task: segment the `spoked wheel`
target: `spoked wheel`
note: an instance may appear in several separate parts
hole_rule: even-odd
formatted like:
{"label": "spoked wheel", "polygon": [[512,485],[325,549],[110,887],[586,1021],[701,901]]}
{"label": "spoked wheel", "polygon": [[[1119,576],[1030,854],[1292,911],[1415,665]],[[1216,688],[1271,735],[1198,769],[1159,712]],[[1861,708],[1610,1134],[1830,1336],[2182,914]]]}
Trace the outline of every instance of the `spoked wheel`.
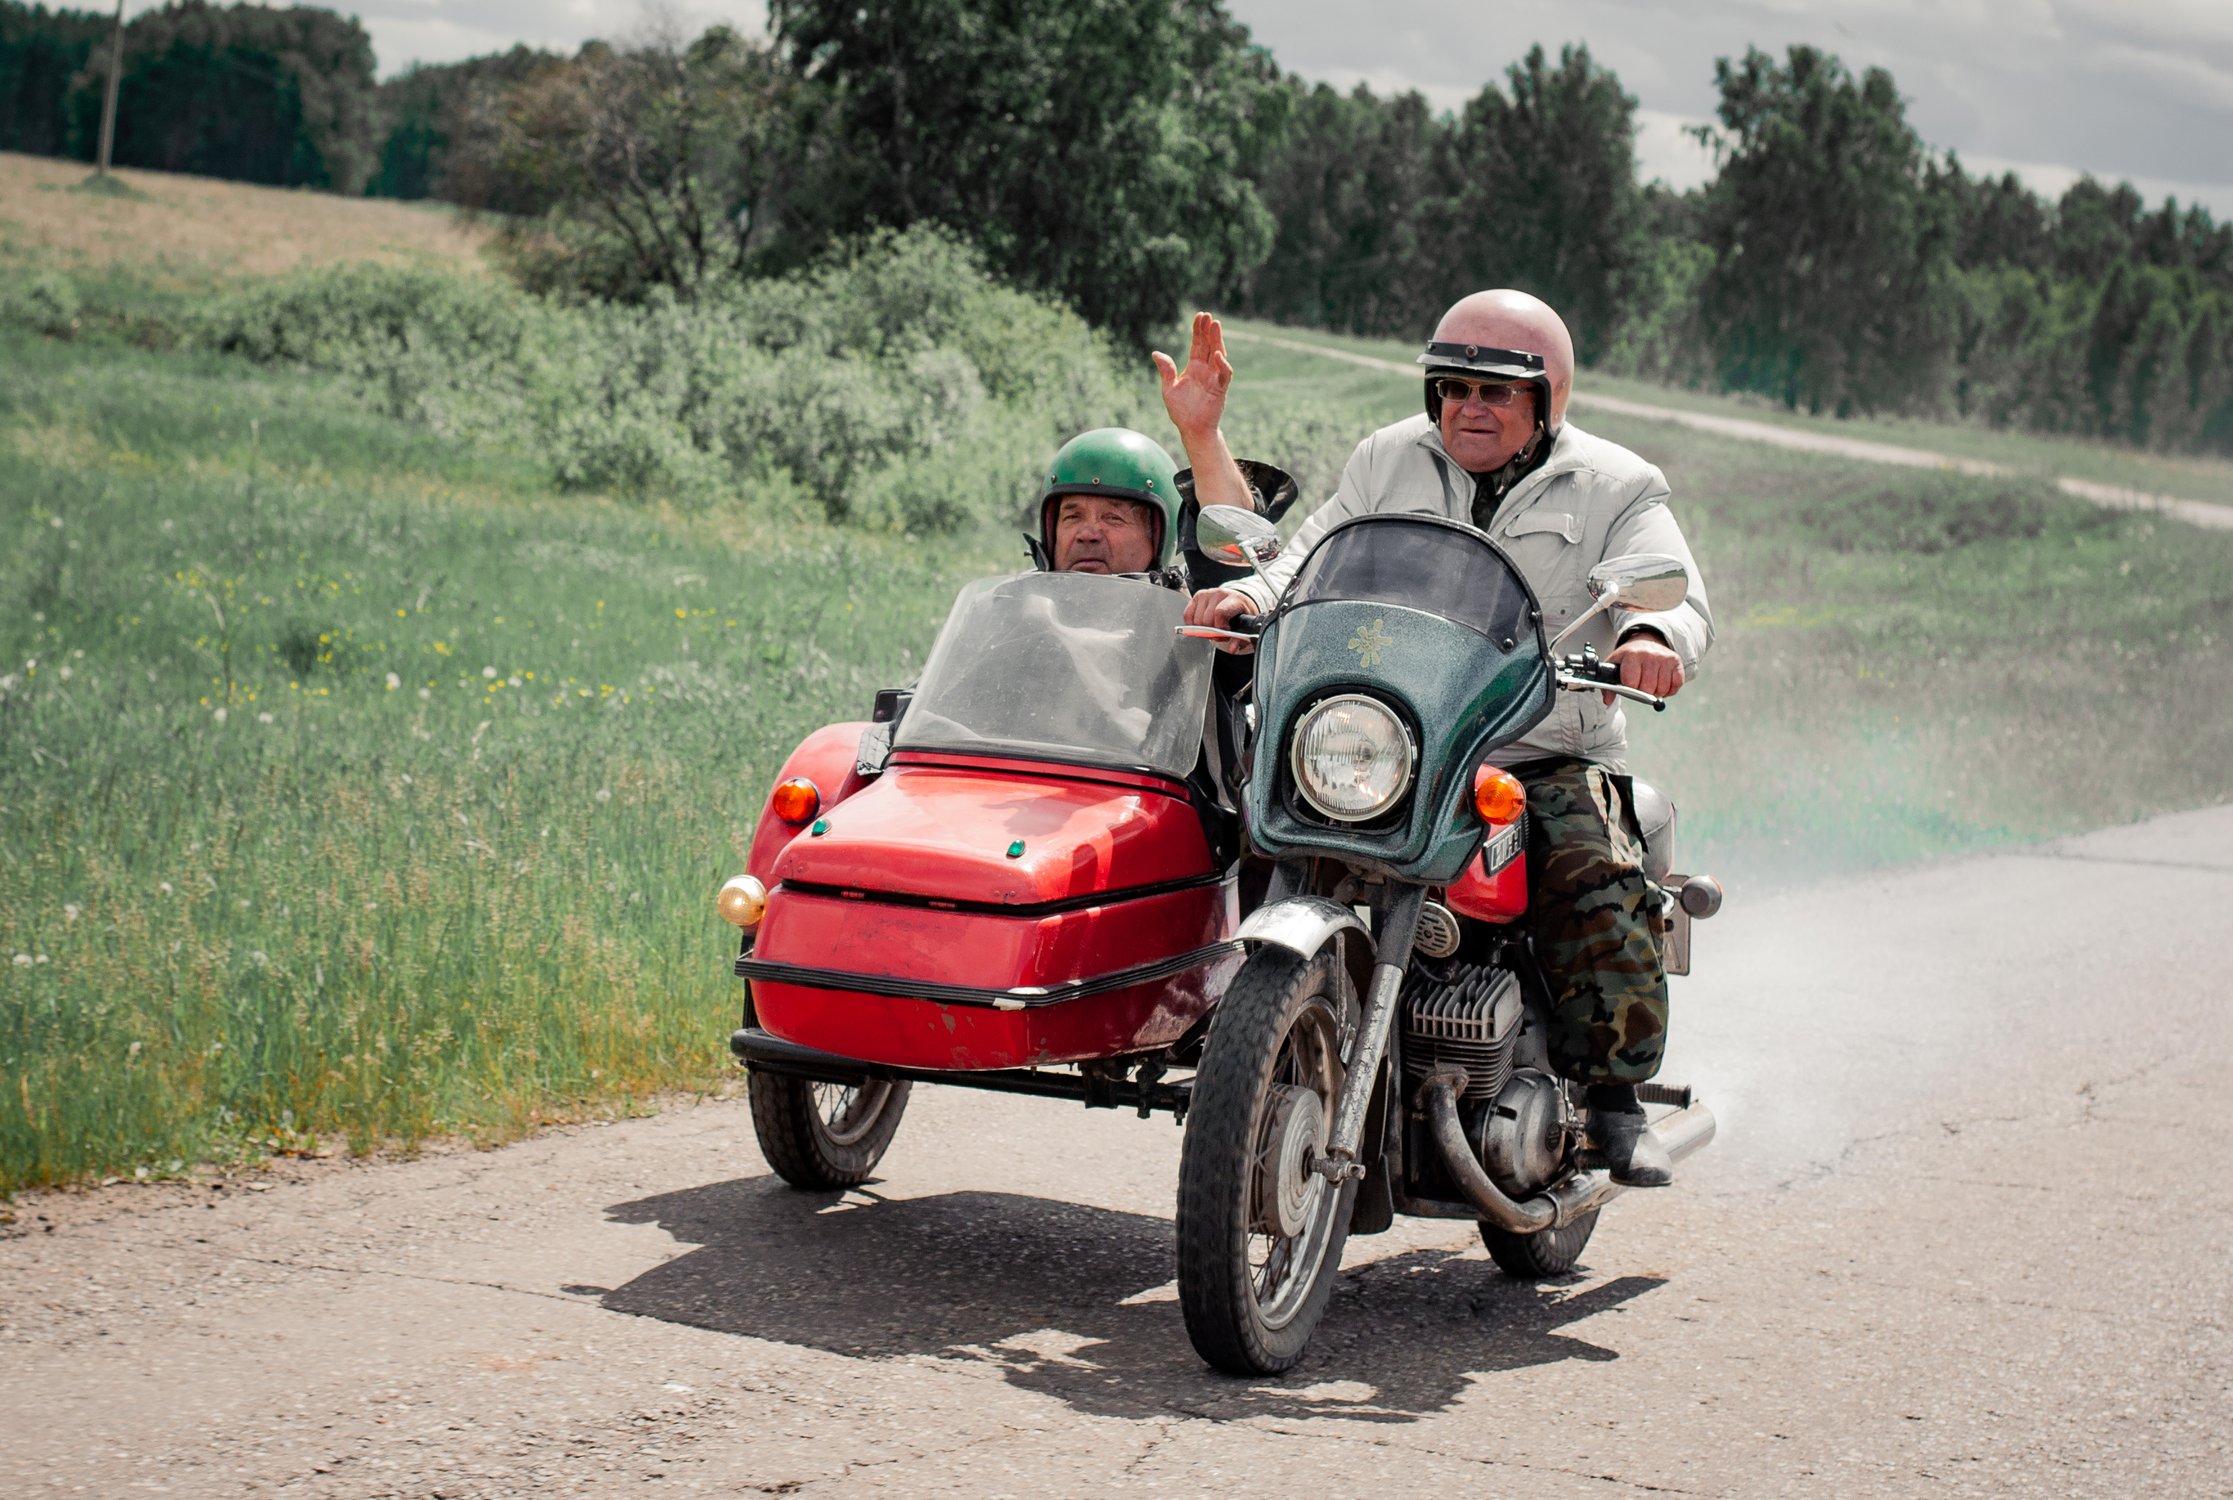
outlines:
{"label": "spoked wheel", "polygon": [[872,1081],[858,1086],[814,1081],[752,1070],[747,1077],[748,1097],[758,1143],[770,1167],[794,1188],[822,1190],[854,1186],[867,1180],[891,1142],[903,1114],[912,1085],[904,1082]]}
{"label": "spoked wheel", "polygon": [[1326,1305],[1346,1241],[1356,1183],[1333,1186],[1309,1167],[1327,1143],[1344,1071],[1338,1048],[1348,980],[1330,951],[1309,959],[1269,946],[1250,957],[1220,1003],[1192,1093],[1181,1157],[1177,1223],[1179,1296],[1190,1338],[1205,1361],[1232,1374],[1265,1375],[1288,1369],[1300,1359]]}
{"label": "spoked wheel", "polygon": [[1520,1280],[1536,1280],[1563,1275],[1574,1268],[1596,1225],[1599,1211],[1591,1209],[1563,1227],[1529,1235],[1517,1235],[1485,1222],[1480,1225],[1481,1238],[1493,1260],[1508,1275]]}

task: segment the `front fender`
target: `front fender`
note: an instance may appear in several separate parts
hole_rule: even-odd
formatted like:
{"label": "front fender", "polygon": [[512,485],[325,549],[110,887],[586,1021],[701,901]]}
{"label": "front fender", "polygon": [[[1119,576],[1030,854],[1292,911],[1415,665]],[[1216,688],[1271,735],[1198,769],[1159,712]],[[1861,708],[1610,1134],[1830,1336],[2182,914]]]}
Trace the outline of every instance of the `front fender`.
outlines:
{"label": "front fender", "polygon": [[1318,953],[1334,935],[1345,930],[1355,932],[1369,953],[1374,943],[1365,923],[1349,908],[1320,896],[1295,896],[1257,907],[1242,923],[1234,936],[1253,947],[1264,944],[1282,947],[1308,959]]}

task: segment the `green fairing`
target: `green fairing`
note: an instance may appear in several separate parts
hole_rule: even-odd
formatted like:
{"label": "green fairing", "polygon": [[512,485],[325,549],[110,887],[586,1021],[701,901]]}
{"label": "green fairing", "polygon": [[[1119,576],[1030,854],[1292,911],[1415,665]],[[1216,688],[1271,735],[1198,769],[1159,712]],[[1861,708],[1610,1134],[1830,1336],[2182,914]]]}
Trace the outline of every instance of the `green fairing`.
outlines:
{"label": "green fairing", "polygon": [[[1290,607],[1271,620],[1258,646],[1257,691],[1274,684],[1256,741],[1248,792],[1251,841],[1265,856],[1330,855],[1409,881],[1444,885],[1459,876],[1484,832],[1471,803],[1473,771],[1498,747],[1522,736],[1550,711],[1556,686],[1539,628],[1506,649],[1466,626],[1402,605],[1330,598]],[[1339,691],[1371,691],[1402,706],[1419,738],[1414,786],[1398,824],[1375,832],[1303,821],[1286,806],[1292,779],[1285,761],[1293,723],[1304,707]],[[1369,637],[1378,659],[1368,667],[1353,642]]]}

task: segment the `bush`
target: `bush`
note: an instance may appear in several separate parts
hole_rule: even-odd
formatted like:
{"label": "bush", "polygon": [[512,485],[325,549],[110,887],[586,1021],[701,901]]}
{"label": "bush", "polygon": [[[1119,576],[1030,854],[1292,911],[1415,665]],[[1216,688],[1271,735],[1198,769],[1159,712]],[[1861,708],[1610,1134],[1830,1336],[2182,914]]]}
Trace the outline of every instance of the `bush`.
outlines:
{"label": "bush", "polygon": [[423,420],[441,432],[501,431],[522,417],[541,371],[563,365],[564,319],[505,283],[429,269],[356,264],[317,269],[259,282],[218,301],[204,316],[197,334],[206,345],[263,363],[291,363],[358,377],[387,414]]}
{"label": "bush", "polygon": [[511,437],[548,464],[555,481],[573,487],[707,503],[749,492],[768,505],[801,496],[834,520],[929,531],[1021,514],[1044,456],[1077,429],[1134,419],[1140,398],[1105,340],[1065,307],[997,285],[969,249],[939,230],[873,236],[823,264],[780,279],[721,283],[689,302],[661,287],[640,304],[561,305],[499,282],[419,269],[356,266],[290,276],[237,293],[213,310],[200,334],[209,345],[267,363],[292,363],[354,376],[383,409],[447,432]]}
{"label": "bush", "polygon": [[2116,522],[2115,516],[2060,494],[2043,479],[1948,472],[1864,491],[1806,511],[1807,525],[1837,552],[1896,552],[1928,556],[1983,543],[2035,539],[2060,520],[2082,530]]}
{"label": "bush", "polygon": [[74,285],[67,277],[51,272],[37,272],[11,287],[0,284],[0,323],[25,327],[44,336],[62,339],[74,338],[80,327],[81,303]]}

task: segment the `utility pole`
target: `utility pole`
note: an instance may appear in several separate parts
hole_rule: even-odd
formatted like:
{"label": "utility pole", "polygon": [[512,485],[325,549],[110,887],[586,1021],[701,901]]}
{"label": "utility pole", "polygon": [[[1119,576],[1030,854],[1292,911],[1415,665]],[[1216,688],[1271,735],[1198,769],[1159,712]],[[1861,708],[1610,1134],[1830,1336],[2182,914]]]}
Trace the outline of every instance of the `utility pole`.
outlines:
{"label": "utility pole", "polygon": [[110,50],[109,65],[98,150],[97,176],[105,177],[109,174],[119,93],[124,24],[124,0],[117,0]]}

